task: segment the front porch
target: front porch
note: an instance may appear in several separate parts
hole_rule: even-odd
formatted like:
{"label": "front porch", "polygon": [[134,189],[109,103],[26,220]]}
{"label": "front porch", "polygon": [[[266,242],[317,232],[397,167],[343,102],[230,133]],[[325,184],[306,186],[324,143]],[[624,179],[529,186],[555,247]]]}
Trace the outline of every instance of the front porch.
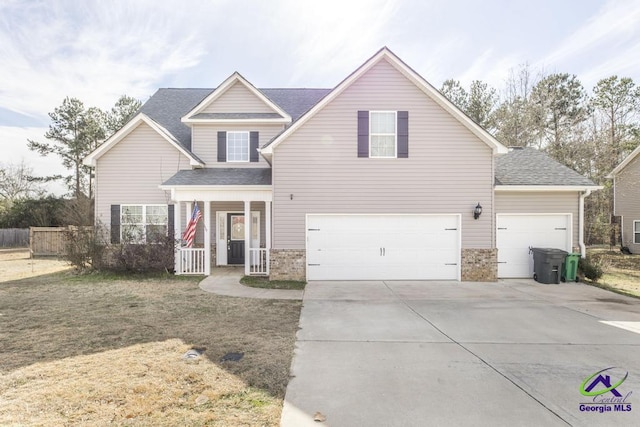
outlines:
{"label": "front porch", "polygon": [[198,203],[203,218],[197,223],[194,247],[184,247],[181,240],[176,246],[175,257],[175,275],[211,275],[212,269],[219,266],[244,266],[244,275],[269,275],[269,254],[271,246],[271,189],[227,188],[180,189],[172,188],[172,197],[174,201],[174,233],[179,240],[193,212],[194,203]]}

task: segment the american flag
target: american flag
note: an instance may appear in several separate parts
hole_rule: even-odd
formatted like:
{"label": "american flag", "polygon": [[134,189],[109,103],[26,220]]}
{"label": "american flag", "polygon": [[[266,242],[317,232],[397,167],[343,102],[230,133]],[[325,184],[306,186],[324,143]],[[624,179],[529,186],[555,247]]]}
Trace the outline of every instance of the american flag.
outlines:
{"label": "american flag", "polygon": [[199,208],[197,204],[195,204],[191,217],[183,233],[182,238],[186,243],[186,247],[192,247],[195,239],[196,230],[196,226],[199,220],[201,219],[202,215]]}

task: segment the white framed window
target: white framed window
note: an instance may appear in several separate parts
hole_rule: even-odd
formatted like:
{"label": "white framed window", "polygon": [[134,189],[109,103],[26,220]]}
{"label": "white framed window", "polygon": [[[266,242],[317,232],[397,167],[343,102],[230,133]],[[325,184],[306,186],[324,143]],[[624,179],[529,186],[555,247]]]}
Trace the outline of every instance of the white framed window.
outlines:
{"label": "white framed window", "polygon": [[227,132],[227,138],[226,142],[227,148],[227,157],[226,155],[227,162],[249,162],[249,131],[243,131],[235,132]]}
{"label": "white framed window", "polygon": [[640,244],[640,220],[634,220],[633,223],[634,244]]}
{"label": "white framed window", "polygon": [[370,125],[369,134],[369,156],[372,158],[397,158],[397,111],[370,111],[369,121]]}
{"label": "white framed window", "polygon": [[149,243],[156,242],[168,235],[168,205],[121,205],[120,230],[120,236],[121,242],[142,243]]}

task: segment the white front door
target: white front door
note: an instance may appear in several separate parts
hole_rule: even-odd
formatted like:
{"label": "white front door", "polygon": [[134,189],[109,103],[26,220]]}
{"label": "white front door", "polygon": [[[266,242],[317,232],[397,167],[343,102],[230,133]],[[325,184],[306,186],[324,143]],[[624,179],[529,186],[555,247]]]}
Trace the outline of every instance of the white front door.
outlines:
{"label": "white front door", "polygon": [[460,280],[460,215],[345,215],[308,214],[307,219],[307,280]]}
{"label": "white front door", "polygon": [[496,238],[496,246],[498,250],[498,278],[533,278],[533,258],[530,252],[530,247],[553,248],[564,250],[568,252],[572,251],[572,214],[496,214],[497,229]]}

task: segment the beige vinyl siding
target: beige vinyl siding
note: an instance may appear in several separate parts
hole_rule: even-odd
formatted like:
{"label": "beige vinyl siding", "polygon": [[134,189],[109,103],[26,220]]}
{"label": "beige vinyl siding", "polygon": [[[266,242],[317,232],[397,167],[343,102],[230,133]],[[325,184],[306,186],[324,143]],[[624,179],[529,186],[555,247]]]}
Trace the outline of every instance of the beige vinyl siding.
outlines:
{"label": "beige vinyl siding", "polygon": [[622,242],[623,246],[628,246],[633,253],[640,253],[640,244],[634,244],[633,221],[640,221],[640,157],[636,157],[621,171],[615,176],[615,215],[623,217],[622,230]]}
{"label": "beige vinyl siding", "polygon": [[189,159],[146,124],[142,123],[127,136],[98,159],[96,167],[96,185],[95,194],[96,204],[95,208],[96,219],[109,229],[110,223],[110,204],[171,204],[170,193],[157,187],[181,169],[190,169]]}
{"label": "beige vinyl siding", "polygon": [[202,113],[272,113],[277,112],[266,104],[247,88],[242,83],[236,82],[202,111]]}
{"label": "beige vinyl siding", "polygon": [[495,198],[495,210],[497,214],[517,213],[526,214],[572,214],[572,244],[574,248],[578,247],[579,241],[579,192],[509,192],[497,191]]}
{"label": "beige vinyl siding", "polygon": [[[402,75],[384,59],[372,68],[300,128],[274,149],[273,163],[274,177],[274,248],[305,249],[305,213],[369,213],[462,214],[462,247],[467,248],[493,248],[493,159],[491,149]],[[357,110],[405,110],[409,112],[409,159],[374,159],[357,157]],[[473,220],[472,211],[479,201],[485,210],[479,220]]]}
{"label": "beige vinyl siding", "polygon": [[218,167],[228,168],[233,167],[268,167],[268,164],[261,155],[258,162],[217,162],[217,131],[259,131],[259,147],[265,144],[282,131],[283,125],[257,124],[194,124],[192,127],[192,150],[205,164],[207,168]]}

